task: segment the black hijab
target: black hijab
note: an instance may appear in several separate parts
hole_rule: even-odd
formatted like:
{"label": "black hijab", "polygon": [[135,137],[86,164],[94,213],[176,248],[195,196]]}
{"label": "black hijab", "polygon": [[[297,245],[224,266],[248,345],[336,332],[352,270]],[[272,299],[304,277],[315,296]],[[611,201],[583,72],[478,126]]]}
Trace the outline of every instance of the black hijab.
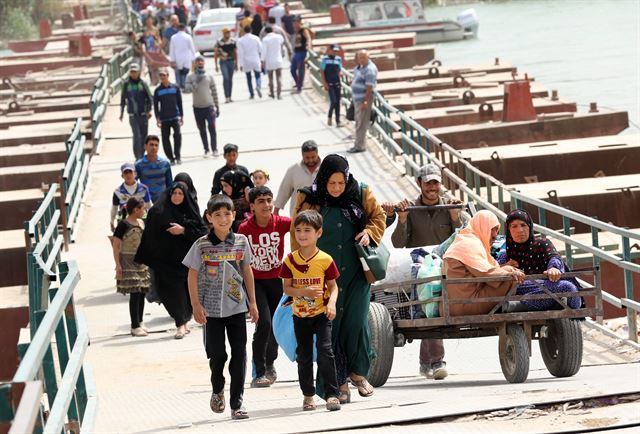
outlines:
{"label": "black hijab", "polygon": [[[322,160],[320,167],[312,185],[299,190],[306,195],[304,202],[314,205],[319,205],[322,207],[337,207],[341,209],[343,216],[356,226],[358,232],[363,230],[367,222],[367,216],[362,204],[362,201],[360,185],[349,171],[349,164],[346,158],[337,154],[330,154]],[[327,186],[329,179],[335,173],[343,173],[346,182],[345,191],[338,197],[334,197],[328,193]]]}
{"label": "black hijab", "polygon": [[182,172],[177,174],[174,178],[174,182],[180,182],[184,183],[187,187],[190,195],[196,204],[198,203],[197,196],[197,192],[194,185],[193,181],[189,174]]}
{"label": "black hijab", "polygon": [[[506,220],[506,232],[507,236],[506,243],[506,251],[508,259],[512,259],[518,262],[518,266],[526,275],[535,274],[540,274],[547,270],[548,262],[554,257],[562,258],[556,250],[552,242],[544,237],[534,237],[533,222],[529,214],[525,210],[517,209],[508,214]],[[514,241],[510,233],[509,226],[514,220],[519,220],[525,222],[529,228],[529,237],[527,241],[523,243],[518,243]]]}
{"label": "black hijab", "polygon": [[263,26],[261,14],[255,14],[251,23],[252,34],[259,36]]}
{"label": "black hijab", "polygon": [[232,188],[232,192],[230,198],[234,200],[244,197],[244,194],[246,187],[253,188],[253,183],[251,180],[250,175],[243,170],[238,169],[228,171],[222,175],[221,180],[229,184]]}

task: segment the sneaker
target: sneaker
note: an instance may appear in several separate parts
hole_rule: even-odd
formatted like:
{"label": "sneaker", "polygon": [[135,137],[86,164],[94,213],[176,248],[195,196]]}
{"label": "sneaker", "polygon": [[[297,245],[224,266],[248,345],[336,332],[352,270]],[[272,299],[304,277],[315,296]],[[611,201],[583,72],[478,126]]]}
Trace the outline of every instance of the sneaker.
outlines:
{"label": "sneaker", "polygon": [[332,119],[330,118],[328,118],[327,124],[328,126],[332,126]]}
{"label": "sneaker", "polygon": [[355,146],[347,150],[348,153],[357,153],[366,152],[366,149],[362,149],[356,148]]}
{"label": "sneaker", "polygon": [[336,122],[335,126],[339,128],[343,126],[344,125],[340,122]]}
{"label": "sneaker", "polygon": [[181,159],[177,159],[176,162],[178,165],[181,165],[182,163]]}
{"label": "sneaker", "polygon": [[204,153],[204,158],[208,158],[210,156],[210,152],[207,150],[205,150]]}
{"label": "sneaker", "polygon": [[225,103],[229,103],[230,102],[230,98],[225,98]]}
{"label": "sneaker", "polygon": [[250,100],[252,100],[256,97],[254,95],[250,95]]}
{"label": "sneaker", "polygon": [[429,364],[427,364],[421,363],[420,366],[419,370],[420,374],[421,375],[427,378],[433,378],[433,370]]}
{"label": "sneaker", "polygon": [[269,366],[271,367],[267,367],[265,372],[265,376],[272,384],[276,382],[277,378],[277,374],[276,370],[274,366]]}
{"label": "sneaker", "polygon": [[432,365],[433,373],[433,378],[436,380],[441,380],[445,379],[448,375],[448,372],[446,368],[446,362],[438,362]]}
{"label": "sneaker", "polygon": [[261,97],[262,99],[262,94],[261,89],[257,88],[256,87],[256,91],[260,99]]}
{"label": "sneaker", "polygon": [[228,102],[230,102],[230,103],[234,101],[231,99],[233,98],[229,97]]}
{"label": "sneaker", "polygon": [[138,328],[132,328],[130,332],[132,336],[137,337],[143,337],[148,336],[148,332],[146,331],[141,327],[136,327]]}
{"label": "sneaker", "polygon": [[329,397],[326,402],[326,409],[329,411],[336,411],[341,409],[341,405],[339,399],[336,397]]}
{"label": "sneaker", "polygon": [[281,94],[280,96],[279,94],[277,97],[278,100],[281,100],[282,98]]}
{"label": "sneaker", "polygon": [[171,167],[172,165],[173,167],[176,163],[176,161],[174,160],[170,160]]}
{"label": "sneaker", "polygon": [[254,388],[264,388],[269,387],[271,386],[271,382],[266,376],[263,376],[255,378],[251,381],[251,387]]}
{"label": "sneaker", "polygon": [[269,93],[269,95],[268,96],[273,99],[275,99],[275,95],[273,93]]}
{"label": "sneaker", "polygon": [[215,158],[219,157],[219,153],[217,149],[213,151],[213,157]]}

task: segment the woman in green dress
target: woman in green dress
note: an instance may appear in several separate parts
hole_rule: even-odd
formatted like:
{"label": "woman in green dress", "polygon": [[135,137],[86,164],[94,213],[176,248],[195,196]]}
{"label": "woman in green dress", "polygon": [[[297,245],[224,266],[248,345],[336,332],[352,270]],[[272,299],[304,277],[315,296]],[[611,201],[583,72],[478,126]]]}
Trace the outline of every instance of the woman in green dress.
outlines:
{"label": "woman in green dress", "polygon": [[[373,388],[366,379],[371,361],[375,356],[371,346],[368,324],[368,314],[370,298],[370,286],[365,277],[355,246],[356,241],[365,246],[372,242],[379,246],[385,229],[385,214],[367,185],[357,182],[349,171],[349,165],[346,158],[337,154],[332,154],[323,159],[317,175],[312,185],[300,190],[297,197],[293,220],[299,212],[308,209],[318,210],[323,216],[323,234],[318,243],[318,248],[331,255],[338,267],[341,274],[337,281],[339,292],[336,308],[337,314],[333,321],[332,336],[340,394],[341,403],[350,402],[348,379],[356,386],[360,395],[366,397],[373,395]],[[322,378],[318,376],[316,388],[318,394],[323,393]],[[297,244],[292,234],[292,250],[297,249]]]}

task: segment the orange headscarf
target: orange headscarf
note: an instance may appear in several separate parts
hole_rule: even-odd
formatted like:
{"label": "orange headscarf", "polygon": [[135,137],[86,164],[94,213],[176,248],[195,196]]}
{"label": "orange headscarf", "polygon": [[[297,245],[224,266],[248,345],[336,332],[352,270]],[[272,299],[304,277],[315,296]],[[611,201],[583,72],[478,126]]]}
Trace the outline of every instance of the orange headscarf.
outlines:
{"label": "orange headscarf", "polygon": [[491,230],[495,227],[501,225],[498,219],[491,211],[483,210],[475,214],[470,221],[468,226],[460,231],[451,245],[443,257],[456,259],[468,266],[481,272],[486,272],[491,269],[500,266],[490,254],[491,242]]}

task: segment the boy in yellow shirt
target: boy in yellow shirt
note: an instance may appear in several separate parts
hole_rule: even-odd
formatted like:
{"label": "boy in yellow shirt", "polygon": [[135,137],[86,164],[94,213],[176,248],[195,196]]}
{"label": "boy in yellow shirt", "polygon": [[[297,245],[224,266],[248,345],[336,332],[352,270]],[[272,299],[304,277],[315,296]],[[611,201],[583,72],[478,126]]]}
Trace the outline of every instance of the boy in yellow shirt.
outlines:
{"label": "boy in yellow shirt", "polygon": [[313,337],[316,336],[318,374],[323,376],[325,383],[326,409],[332,411],[339,410],[340,406],[335,364],[331,338],[331,321],[336,317],[336,302],[338,295],[336,280],[339,276],[339,271],[331,256],[317,248],[316,244],[322,233],[323,218],[316,210],[307,210],[298,214],[294,222],[295,236],[300,248],[287,256],[283,262],[280,275],[284,280],[284,293],[294,298],[292,307],[297,347],[296,354],[300,387],[304,395],[303,410],[316,410],[314,398],[315,392],[313,373]]}

